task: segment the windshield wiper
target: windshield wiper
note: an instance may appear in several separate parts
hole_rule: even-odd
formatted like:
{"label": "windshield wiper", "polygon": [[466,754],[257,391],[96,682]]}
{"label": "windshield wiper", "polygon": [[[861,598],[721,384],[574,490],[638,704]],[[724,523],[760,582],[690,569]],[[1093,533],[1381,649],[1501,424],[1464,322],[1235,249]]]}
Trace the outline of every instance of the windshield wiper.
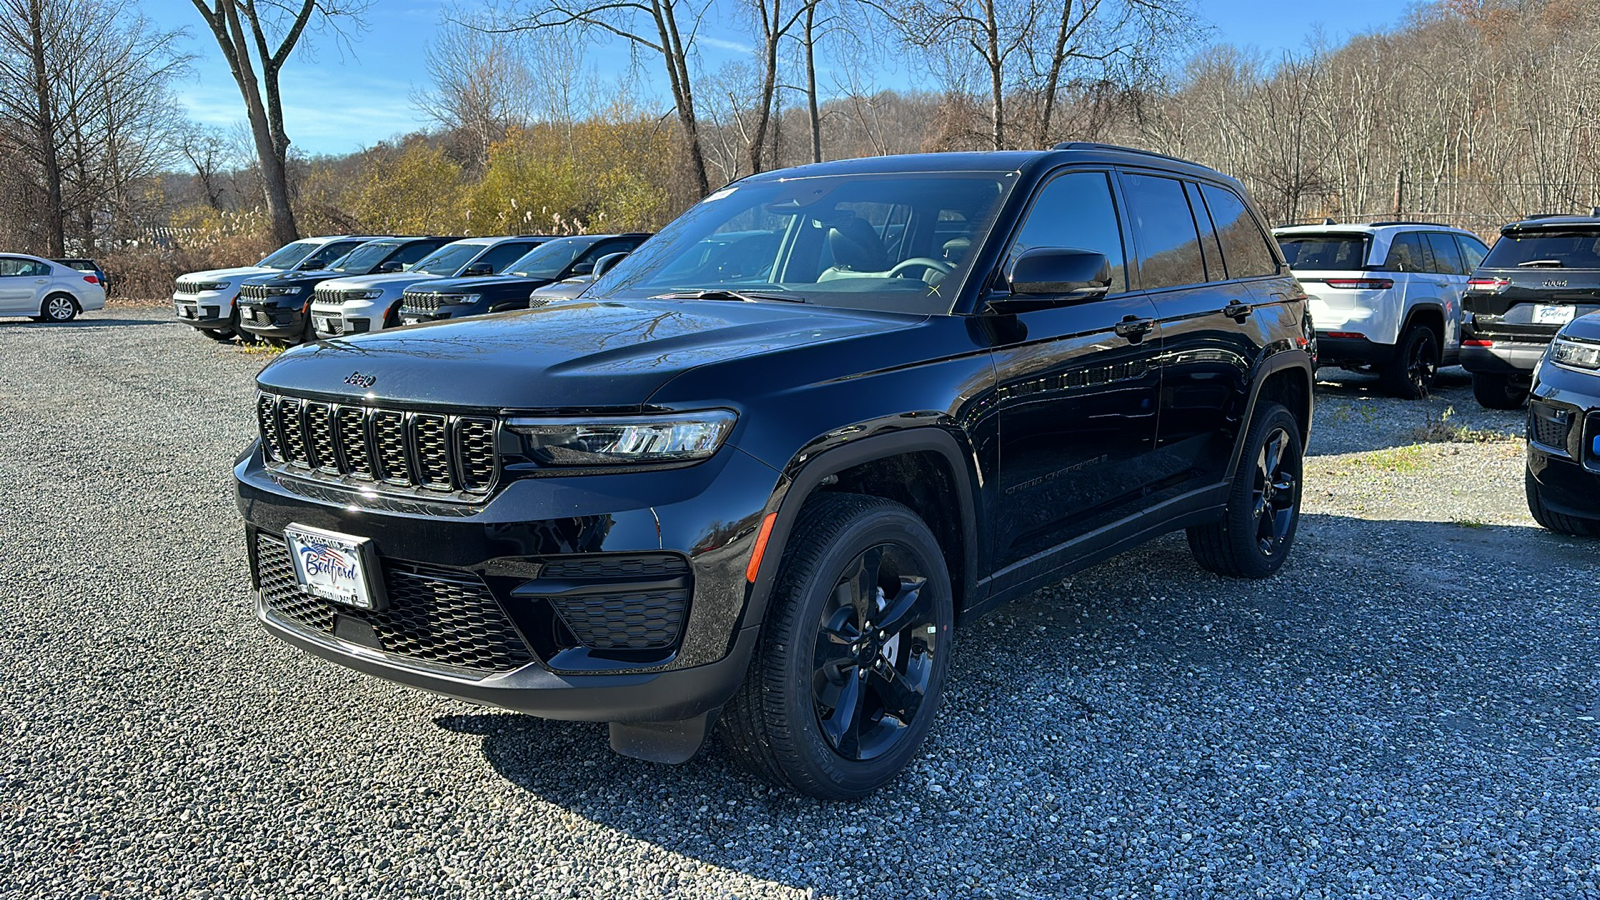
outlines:
{"label": "windshield wiper", "polygon": [[1564,267],[1564,263],[1558,259],[1538,259],[1536,260],[1530,260],[1519,263],[1517,267],[1552,267],[1559,268]]}
{"label": "windshield wiper", "polygon": [[703,290],[669,292],[652,296],[648,299],[684,299],[750,302],[773,301],[795,303],[806,303],[801,297],[761,293],[749,293],[723,289],[707,289]]}

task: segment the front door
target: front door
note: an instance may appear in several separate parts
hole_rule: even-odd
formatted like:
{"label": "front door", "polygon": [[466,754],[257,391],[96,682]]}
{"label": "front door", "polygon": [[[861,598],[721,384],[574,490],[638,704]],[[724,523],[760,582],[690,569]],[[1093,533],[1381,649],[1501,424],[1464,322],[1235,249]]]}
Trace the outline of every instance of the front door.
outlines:
{"label": "front door", "polygon": [[1063,563],[1054,551],[1138,510],[1146,485],[1146,465],[1155,441],[1159,380],[1155,359],[1161,345],[1150,300],[1129,290],[1122,230],[1108,172],[1075,170],[1054,177],[1039,190],[1010,251],[1010,258],[1036,246],[1104,252],[1112,267],[1112,290],[1105,298],[1007,315],[990,315],[998,387],[1000,463],[994,550],[1002,586],[1044,574]]}
{"label": "front door", "polygon": [[31,260],[14,257],[0,257],[0,313],[11,315],[23,314],[38,315],[40,311],[36,298],[40,289],[48,280],[48,276],[37,274],[38,264]]}

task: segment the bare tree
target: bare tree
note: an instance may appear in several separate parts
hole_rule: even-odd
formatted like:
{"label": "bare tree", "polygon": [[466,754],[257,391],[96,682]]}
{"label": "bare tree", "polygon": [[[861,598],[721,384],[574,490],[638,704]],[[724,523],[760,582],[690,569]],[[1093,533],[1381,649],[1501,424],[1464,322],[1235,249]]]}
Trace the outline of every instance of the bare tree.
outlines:
{"label": "bare tree", "polygon": [[427,51],[425,65],[432,87],[413,96],[413,102],[419,110],[447,131],[465,136],[470,143],[471,158],[464,161],[472,171],[481,171],[487,165],[489,145],[505,136],[510,128],[528,124],[533,117],[533,107],[545,86],[533,75],[528,36],[522,33],[489,30],[482,16],[463,17],[458,10],[446,15]]}
{"label": "bare tree", "polygon": [[279,75],[308,29],[324,29],[343,40],[348,28],[358,27],[371,0],[190,0],[214,36],[241,93],[260,166],[264,197],[274,240],[284,244],[299,237],[292,207],[288,171],[289,137],[285,132]]}
{"label": "bare tree", "polygon": [[626,41],[634,52],[647,51],[657,56],[666,76],[682,135],[682,143],[689,163],[692,187],[698,197],[710,192],[710,183],[699,131],[691,63],[696,31],[710,4],[710,0],[546,0],[530,8],[513,30],[563,30],[581,37],[584,32],[598,32]]}

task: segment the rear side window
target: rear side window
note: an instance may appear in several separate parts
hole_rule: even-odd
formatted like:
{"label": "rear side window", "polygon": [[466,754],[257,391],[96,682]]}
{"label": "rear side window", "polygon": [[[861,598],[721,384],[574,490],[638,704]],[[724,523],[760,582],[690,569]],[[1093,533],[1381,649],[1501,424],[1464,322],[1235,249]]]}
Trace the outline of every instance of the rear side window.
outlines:
{"label": "rear side window", "polygon": [[1511,268],[1540,266],[1589,269],[1600,268],[1600,232],[1592,230],[1572,231],[1541,231],[1504,234],[1489,251],[1482,265],[1489,268]]}
{"label": "rear side window", "polygon": [[1204,283],[1206,276],[1199,235],[1181,181],[1155,176],[1124,174],[1123,181],[1138,257],[1142,288],[1149,290]]}
{"label": "rear side window", "polygon": [[1213,185],[1201,185],[1202,194],[1217,228],[1229,276],[1234,279],[1274,275],[1278,273],[1278,264],[1270,248],[1269,240],[1241,199],[1230,191]]}
{"label": "rear side window", "polygon": [[1426,233],[1426,240],[1432,252],[1435,268],[1438,273],[1449,275],[1466,275],[1470,272],[1460,254],[1459,248],[1451,235],[1443,233]]}
{"label": "rear side window", "polygon": [[1200,235],[1206,273],[1210,281],[1224,281],[1228,278],[1222,257],[1220,245],[1215,226],[1199,193],[1199,188],[1197,184],[1185,182],[1184,186],[1186,195]]}
{"label": "rear side window", "polygon": [[[1055,177],[1040,191],[1011,249],[1008,264],[1024,251],[1041,247],[1095,251],[1105,255],[1111,268],[1111,293],[1118,293],[1127,290],[1126,261],[1118,218],[1107,174],[1102,172],[1074,172]],[[946,255],[951,252],[952,239],[945,246]]]}
{"label": "rear side window", "polygon": [[1463,255],[1466,268],[1469,274],[1482,264],[1488,252],[1488,247],[1477,239],[1463,235],[1457,234],[1456,238],[1460,249]]}
{"label": "rear side window", "polygon": [[1413,232],[1394,236],[1388,254],[1382,266],[1383,270],[1393,272],[1432,272],[1434,267],[1431,254],[1420,234]]}
{"label": "rear side window", "polygon": [[1360,270],[1365,268],[1370,239],[1364,234],[1318,234],[1296,233],[1278,236],[1278,243],[1290,267],[1299,270]]}

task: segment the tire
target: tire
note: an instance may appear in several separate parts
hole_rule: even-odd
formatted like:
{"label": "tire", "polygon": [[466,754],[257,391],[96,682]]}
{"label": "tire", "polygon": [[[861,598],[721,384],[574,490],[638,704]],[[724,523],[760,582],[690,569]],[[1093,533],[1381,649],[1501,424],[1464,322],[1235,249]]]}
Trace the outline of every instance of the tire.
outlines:
{"label": "tire", "polygon": [[1525,490],[1528,506],[1532,516],[1539,525],[1548,530],[1560,534],[1578,536],[1592,536],[1600,534],[1600,522],[1593,520],[1564,515],[1551,510],[1544,504],[1538,484],[1531,471],[1525,469]]}
{"label": "tire", "polygon": [[1527,400],[1531,386],[1521,384],[1505,374],[1489,373],[1473,373],[1472,378],[1472,386],[1475,399],[1485,408],[1499,410],[1515,410],[1521,408]]}
{"label": "tire", "polygon": [[[948,668],[954,618],[952,595],[943,553],[930,529],[909,509],[893,501],[853,494],[823,493],[806,502],[783,556],[758,647],[744,682],[718,720],[724,742],[740,765],[771,782],[827,801],[861,798],[894,779],[916,754],[933,722]],[[892,616],[894,624],[881,630],[869,619],[879,613]]]}
{"label": "tire", "polygon": [[46,297],[42,303],[37,321],[59,324],[70,322],[78,315],[79,310],[77,302],[69,295],[57,292]]}
{"label": "tire", "polygon": [[233,341],[238,334],[235,330],[231,329],[197,329],[205,336],[215,341],[225,343]]}
{"label": "tire", "polygon": [[1252,421],[1228,495],[1227,506],[1220,521],[1187,529],[1188,543],[1197,562],[1208,571],[1227,576],[1260,579],[1278,572],[1293,546],[1300,510],[1303,451],[1299,423],[1284,406],[1271,402],[1259,410]]}
{"label": "tire", "polygon": [[1380,376],[1385,392],[1401,399],[1425,399],[1431,392],[1441,361],[1440,338],[1431,327],[1420,324],[1411,324],[1403,335],[1390,362],[1386,365]]}

